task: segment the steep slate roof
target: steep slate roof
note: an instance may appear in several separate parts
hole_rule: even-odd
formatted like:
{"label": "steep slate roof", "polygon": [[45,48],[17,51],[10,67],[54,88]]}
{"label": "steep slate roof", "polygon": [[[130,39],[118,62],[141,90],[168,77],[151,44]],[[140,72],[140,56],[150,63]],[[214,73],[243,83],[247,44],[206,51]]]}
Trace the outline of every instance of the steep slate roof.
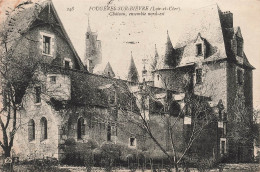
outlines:
{"label": "steep slate roof", "polygon": [[[183,50],[183,55],[181,60],[180,63],[184,64],[191,61],[196,62],[198,58],[197,59],[195,55],[191,55],[194,57],[189,57],[190,52],[189,51],[192,47],[199,33],[203,38],[207,40],[207,42],[211,44],[212,46],[207,48],[216,49],[216,52],[210,56],[205,58],[204,60],[206,61],[210,61],[222,59],[227,58],[226,53],[222,29],[220,20],[219,11],[217,5],[211,5],[197,10],[190,16],[190,20],[187,21],[188,24],[186,24],[184,30],[183,28],[183,33],[176,45],[176,48],[181,48],[185,47]],[[189,58],[189,60],[186,59]]]}
{"label": "steep slate roof", "polygon": [[[239,28],[235,28],[228,26],[229,28],[224,27],[228,27],[223,24],[223,16],[225,13],[220,10],[216,4],[205,7],[201,8],[190,14],[189,18],[183,26],[182,33],[174,48],[174,55],[172,55],[172,60],[175,60],[177,65],[173,65],[169,67],[163,65],[163,62],[156,68],[161,69],[171,69],[177,67],[185,66],[191,63],[202,62],[208,62],[217,60],[228,59],[232,58],[229,54],[230,49],[228,46],[230,40],[237,32],[241,32]],[[199,34],[204,40],[206,48],[206,54],[204,59],[202,60],[198,58],[191,52],[194,48],[194,43],[197,38]],[[244,53],[243,60],[244,58],[244,66],[248,67],[253,69],[253,67],[248,61]],[[165,48],[167,49],[168,44]]]}
{"label": "steep slate roof", "polygon": [[110,88],[113,84],[118,97],[117,104],[122,108],[127,109],[131,109],[131,105],[135,105],[132,108],[138,112],[136,104],[131,102],[135,102],[135,99],[130,92],[126,81],[112,78],[93,74],[87,72],[75,70],[60,68],[62,67],[52,66],[46,65],[43,69],[45,73],[52,74],[63,74],[69,76],[71,80],[71,100],[67,102],[69,105],[78,106],[83,106],[87,105],[90,106],[109,107],[108,94],[105,90]]}
{"label": "steep slate roof", "polygon": [[30,29],[37,21],[42,20],[44,21],[43,17],[42,13],[47,10],[55,15],[53,19],[52,17],[49,21],[45,21],[52,25],[61,29],[63,35],[66,39],[74,54],[79,65],[81,70],[83,70],[84,66],[79,57],[69,37],[66,32],[64,27],[57,13],[51,0],[35,0],[38,2],[33,2],[27,1],[18,5],[13,11],[8,14],[10,14],[5,21],[1,23],[0,28],[0,30],[4,32],[8,32],[8,48],[15,48],[16,43],[18,43],[17,39],[21,39],[23,35],[24,34],[30,30]]}

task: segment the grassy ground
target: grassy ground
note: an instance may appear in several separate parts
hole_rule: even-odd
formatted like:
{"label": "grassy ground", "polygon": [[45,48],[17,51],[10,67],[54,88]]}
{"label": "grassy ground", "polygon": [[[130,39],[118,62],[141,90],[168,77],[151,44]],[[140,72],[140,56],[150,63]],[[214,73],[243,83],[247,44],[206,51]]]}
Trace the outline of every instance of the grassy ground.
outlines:
{"label": "grassy ground", "polygon": [[[20,165],[18,165],[14,167],[14,171],[17,172],[85,172],[87,171],[85,167],[75,167],[67,166],[49,167],[45,169],[44,169],[40,167],[36,167]],[[260,172],[260,164],[225,164],[223,170],[223,172]],[[131,170],[123,169],[115,169],[112,171],[117,172],[115,171],[122,172],[128,172]],[[94,172],[96,172],[105,171],[100,168],[93,168],[92,171]],[[208,171],[213,172],[217,172],[220,170],[216,169],[208,170]],[[199,170],[193,169],[191,169],[191,172],[196,172]],[[137,170],[137,172],[141,172],[141,170]],[[147,172],[152,170],[145,170]],[[160,171],[164,171],[166,170],[162,170]]]}

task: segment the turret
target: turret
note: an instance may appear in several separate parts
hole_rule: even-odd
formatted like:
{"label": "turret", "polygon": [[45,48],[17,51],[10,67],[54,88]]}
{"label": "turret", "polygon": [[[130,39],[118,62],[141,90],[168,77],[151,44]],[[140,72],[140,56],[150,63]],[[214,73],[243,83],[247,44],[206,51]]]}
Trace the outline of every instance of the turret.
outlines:
{"label": "turret", "polygon": [[128,73],[127,81],[135,83],[138,83],[139,79],[139,77],[138,72],[132,55],[132,51],[131,53],[131,59],[129,68]]}
{"label": "turret", "polygon": [[155,43],[155,54],[152,60],[151,66],[152,70],[156,70],[159,56],[158,53],[157,48]]}
{"label": "turret", "polygon": [[93,73],[93,71],[96,65],[101,63],[102,59],[101,46],[101,41],[99,40],[97,40],[97,34],[91,31],[91,29],[89,19],[88,20],[88,27],[87,29],[85,41],[86,45],[86,49],[85,53],[84,62],[83,60],[84,65],[88,67],[88,71],[91,73]]}
{"label": "turret", "polygon": [[168,31],[167,29],[167,40],[165,46],[165,54],[163,58],[163,66],[161,67],[165,68],[169,68],[173,66],[174,64],[173,58],[174,52],[174,47],[173,49],[172,43],[169,36]]}

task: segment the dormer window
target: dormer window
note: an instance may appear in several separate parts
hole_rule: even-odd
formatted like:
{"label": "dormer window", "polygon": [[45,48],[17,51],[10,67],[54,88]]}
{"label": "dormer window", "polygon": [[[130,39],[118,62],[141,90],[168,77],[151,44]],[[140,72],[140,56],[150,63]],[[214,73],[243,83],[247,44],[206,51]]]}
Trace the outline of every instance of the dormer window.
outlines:
{"label": "dormer window", "polygon": [[65,68],[68,69],[70,68],[70,62],[65,60]]}
{"label": "dormer window", "polygon": [[51,38],[47,36],[43,36],[43,53],[46,54],[50,54],[50,42]]}
{"label": "dormer window", "polygon": [[243,39],[242,39],[238,37],[237,38],[237,56],[238,56],[242,57],[243,53]]}
{"label": "dormer window", "polygon": [[72,63],[70,58],[65,58],[64,61],[64,65],[65,69],[71,69],[72,67]]}
{"label": "dormer window", "polygon": [[196,44],[196,56],[202,56],[202,44],[200,43],[201,44]]}

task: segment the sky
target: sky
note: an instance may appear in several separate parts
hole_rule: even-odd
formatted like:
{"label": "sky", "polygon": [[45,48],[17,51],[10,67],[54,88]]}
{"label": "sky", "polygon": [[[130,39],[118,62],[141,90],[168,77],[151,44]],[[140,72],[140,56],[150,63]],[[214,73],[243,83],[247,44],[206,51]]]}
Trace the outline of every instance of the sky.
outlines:
{"label": "sky", "polygon": [[[182,28],[190,12],[216,3],[222,11],[232,11],[234,20],[234,26],[240,26],[244,40],[244,50],[250,63],[256,68],[253,73],[253,81],[254,107],[260,109],[260,30],[260,21],[258,18],[260,15],[260,0],[142,0],[66,0],[52,0],[60,18],[71,40],[80,57],[83,59],[85,48],[85,35],[88,25],[88,17],[92,31],[97,32],[98,38],[102,43],[102,51],[103,65],[109,60],[114,70],[115,74],[122,78],[126,77],[128,66],[130,62],[131,51],[140,74],[143,64],[143,59],[150,59],[154,54],[154,46],[157,45],[159,55],[163,55],[164,46],[166,39],[166,34],[168,29],[173,46],[177,43],[178,39],[182,32]],[[108,11],[104,11],[104,8],[111,1],[110,6],[122,7],[123,8],[134,6],[148,6],[149,9],[153,8],[170,8],[171,10],[164,11],[160,10],[159,13],[164,12],[164,15],[152,16],[123,16],[113,15]],[[4,1],[10,5],[16,4],[22,0],[0,0],[0,10],[3,9]],[[130,11],[115,11],[120,13],[124,12],[128,13]],[[148,12],[144,10],[142,12]]]}

